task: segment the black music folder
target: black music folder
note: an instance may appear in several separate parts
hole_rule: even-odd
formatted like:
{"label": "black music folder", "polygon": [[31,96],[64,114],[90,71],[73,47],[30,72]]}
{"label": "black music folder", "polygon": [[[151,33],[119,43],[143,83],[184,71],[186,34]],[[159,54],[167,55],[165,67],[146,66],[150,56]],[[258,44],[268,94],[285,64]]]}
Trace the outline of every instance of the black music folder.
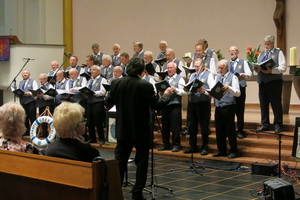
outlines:
{"label": "black music folder", "polygon": [[52,76],[47,76],[47,82],[55,82],[56,78],[56,75]]}
{"label": "black music folder", "polygon": [[155,72],[155,70],[153,65],[150,61],[149,63],[145,65],[145,69],[148,73],[149,75],[153,76]]}
{"label": "black music folder", "polygon": [[162,92],[163,92],[169,87],[170,87],[169,83],[165,80],[162,81],[157,83],[156,82],[155,86],[157,90],[157,91]]}
{"label": "black music folder", "polygon": [[220,99],[225,95],[226,91],[222,91],[221,89],[223,86],[224,85],[220,82],[217,82],[215,86],[209,91],[207,91],[209,94],[218,100],[222,100]]}
{"label": "black music folder", "polygon": [[49,89],[43,94],[48,95],[54,97],[58,94],[56,90],[52,88]]}
{"label": "black music folder", "polygon": [[85,94],[89,96],[91,96],[95,94],[96,93],[87,87],[84,87],[79,90],[80,92]]}
{"label": "black music folder", "polygon": [[235,72],[234,75],[238,77],[241,75],[237,72]]}
{"label": "black music folder", "polygon": [[158,77],[162,77],[163,80],[167,75],[168,74],[165,70],[165,72],[155,72],[160,76]]}
{"label": "black music folder", "polygon": [[190,68],[183,66],[184,69],[187,75],[189,72],[191,74],[197,71],[193,68]]}
{"label": "black music folder", "polygon": [[86,80],[89,80],[91,76],[91,73],[88,72],[84,72],[79,75],[86,78]]}
{"label": "black music folder", "polygon": [[184,88],[188,89],[189,91],[195,93],[197,89],[203,86],[204,84],[203,82],[198,79],[195,80],[190,82],[185,85]]}
{"label": "black music folder", "polygon": [[69,71],[64,71],[63,74],[64,72],[64,77],[67,78],[69,78]]}
{"label": "black music folder", "polygon": [[107,84],[102,84],[106,91],[110,91],[111,85]]}
{"label": "black music folder", "polygon": [[43,94],[43,92],[39,87],[37,90],[29,89],[29,90],[32,94],[33,95],[35,96],[39,94]]}
{"label": "black music folder", "polygon": [[176,73],[179,74],[181,73],[181,71],[177,65]]}
{"label": "black music folder", "polygon": [[20,89],[16,89],[12,91],[16,96],[21,97],[24,95],[24,91]]}
{"label": "black music folder", "polygon": [[167,61],[167,59],[165,58],[160,58],[162,59],[157,59],[153,61],[156,62],[158,65],[163,66]]}
{"label": "black music folder", "polygon": [[271,58],[259,64],[255,63],[250,63],[254,66],[253,67],[258,69],[259,70],[263,70],[272,69],[272,67],[276,66],[276,65],[275,61]]}

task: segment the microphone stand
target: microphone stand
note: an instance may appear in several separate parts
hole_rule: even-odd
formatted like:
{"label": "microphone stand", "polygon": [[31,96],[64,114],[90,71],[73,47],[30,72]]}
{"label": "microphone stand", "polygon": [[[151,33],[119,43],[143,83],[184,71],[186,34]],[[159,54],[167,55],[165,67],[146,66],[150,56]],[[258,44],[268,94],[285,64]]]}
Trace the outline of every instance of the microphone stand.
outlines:
{"label": "microphone stand", "polygon": [[[7,89],[8,91],[13,83],[14,90],[15,89],[17,88],[16,83],[16,79],[18,76],[22,71],[27,64],[30,60],[31,59],[26,59],[26,62],[25,63],[19,71],[12,81],[9,85]],[[16,102],[16,94],[14,94],[14,102]]]}
{"label": "microphone stand", "polygon": [[[155,198],[155,192],[154,187],[159,188],[167,190],[171,192],[173,192],[173,189],[169,188],[154,184],[154,152],[153,147],[154,149],[154,144],[153,140],[155,139],[152,139],[151,144],[151,180],[150,185],[146,186],[147,187],[151,187],[151,189],[144,188],[144,190],[152,194],[152,199],[154,200]],[[154,109],[153,112],[154,116],[157,121],[158,125],[158,130],[159,128],[158,132],[161,131],[161,126],[157,116],[157,113]],[[154,124],[153,125],[154,127]]]}
{"label": "microphone stand", "polygon": [[[199,167],[201,166],[196,166],[195,162],[194,161],[194,155],[193,157],[194,152],[194,148],[190,146],[191,150],[191,164],[189,168],[187,170],[195,172],[196,174],[200,174],[201,176],[203,175],[203,171],[197,169],[195,168]],[[197,79],[198,79],[201,69],[203,66],[204,59],[203,62],[202,62],[200,67],[196,73],[196,76],[189,90],[189,93],[191,93],[193,87],[196,80]],[[185,169],[186,168],[180,168],[176,169],[170,169],[170,172],[172,172]],[[205,169],[203,166],[202,169]]]}
{"label": "microphone stand", "polygon": [[61,65],[55,72],[52,77],[48,82],[51,83],[51,82],[55,77],[58,71],[60,71],[63,66],[66,62],[66,61],[73,55],[69,54],[64,53],[64,54],[66,57],[62,64]]}

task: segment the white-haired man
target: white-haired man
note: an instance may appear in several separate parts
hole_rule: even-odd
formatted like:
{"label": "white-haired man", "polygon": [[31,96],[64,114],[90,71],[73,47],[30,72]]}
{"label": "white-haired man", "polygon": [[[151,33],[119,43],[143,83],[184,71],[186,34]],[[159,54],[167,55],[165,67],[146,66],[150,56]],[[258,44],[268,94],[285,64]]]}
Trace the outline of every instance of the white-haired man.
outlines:
{"label": "white-haired man", "polygon": [[218,62],[218,75],[214,83],[221,82],[224,86],[220,89],[226,93],[220,100],[215,99],[215,107],[216,105],[215,114],[215,124],[216,130],[217,144],[218,152],[215,154],[213,154],[213,157],[227,156],[227,151],[226,138],[228,137],[230,148],[228,158],[232,159],[233,158],[237,157],[238,150],[237,147],[237,141],[235,127],[235,122],[234,122],[236,102],[235,97],[240,96],[239,81],[237,77],[232,73],[230,73],[227,60],[222,60]]}
{"label": "white-haired man", "polygon": [[106,93],[106,91],[102,84],[107,84],[107,80],[101,76],[100,67],[96,65],[95,65],[91,67],[91,78],[87,84],[89,89],[90,89],[95,93],[92,95],[88,96],[87,103],[87,112],[88,126],[88,130],[90,137],[90,141],[91,143],[95,143],[97,142],[96,137],[96,128],[97,130],[98,136],[101,145],[105,143],[105,139],[103,127],[103,121],[105,113],[104,106],[104,97]]}
{"label": "white-haired man", "polygon": [[281,99],[282,91],[282,87],[283,81],[282,74],[286,69],[285,63],[285,59],[284,55],[282,51],[274,47],[275,40],[274,36],[269,35],[265,37],[264,42],[265,50],[261,52],[258,58],[258,64],[259,64],[269,59],[273,59],[276,65],[270,69],[264,70],[259,70],[255,69],[258,73],[257,81],[259,85],[259,97],[261,112],[261,121],[262,127],[256,130],[259,131],[266,131],[270,130],[269,107],[270,103],[274,114],[274,127],[275,133],[279,133],[282,131],[283,121],[283,115]]}
{"label": "white-haired man", "polygon": [[170,140],[170,132],[172,132],[172,152],[178,152],[181,148],[180,134],[181,130],[182,118],[182,112],[181,114],[182,106],[182,95],[186,93],[183,89],[185,82],[181,76],[176,73],[177,68],[176,63],[170,61],[167,65],[167,70],[168,76],[164,79],[170,84],[172,93],[171,99],[167,106],[162,109],[162,128],[163,146],[157,150],[162,151],[171,149]]}
{"label": "white-haired man", "polygon": [[156,59],[161,59],[165,57],[166,57],[166,50],[168,46],[167,42],[163,40],[161,42],[160,40],[159,47],[160,51],[157,56]]}
{"label": "white-haired man", "polygon": [[230,60],[229,61],[229,71],[237,76],[239,80],[240,88],[241,95],[240,96],[236,98],[236,107],[237,127],[237,137],[240,139],[244,138],[245,136],[243,129],[244,129],[244,114],[245,108],[246,92],[246,88],[247,84],[246,83],[246,79],[252,76],[252,72],[249,66],[247,61],[239,58],[238,56],[239,52],[238,48],[235,46],[231,46],[229,49]]}
{"label": "white-haired man", "polygon": [[120,52],[121,48],[119,44],[115,43],[117,44],[114,44],[112,50],[113,50],[113,54],[111,55],[112,59],[112,65],[113,67],[118,66],[120,66],[121,62],[120,57]]}
{"label": "white-haired man", "polygon": [[103,76],[109,81],[113,76],[113,69],[114,67],[112,65],[112,60],[111,56],[107,55],[104,55],[102,59],[101,74]]}

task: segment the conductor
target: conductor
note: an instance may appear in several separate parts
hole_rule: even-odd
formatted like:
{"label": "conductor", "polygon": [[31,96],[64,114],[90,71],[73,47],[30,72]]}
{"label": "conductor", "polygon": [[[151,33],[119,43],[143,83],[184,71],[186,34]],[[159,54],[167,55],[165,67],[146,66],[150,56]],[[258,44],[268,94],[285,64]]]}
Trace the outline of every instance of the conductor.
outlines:
{"label": "conductor", "polygon": [[132,191],[132,199],[144,199],[142,191],[145,186],[147,175],[149,152],[152,137],[151,128],[151,121],[150,108],[158,109],[164,106],[170,101],[171,89],[167,88],[164,93],[160,98],[155,94],[153,86],[149,83],[141,79],[141,75],[145,69],[145,65],[144,60],[139,57],[134,57],[128,62],[127,71],[128,76],[118,79],[112,80],[111,89],[105,102],[105,105],[108,109],[115,105],[116,105],[117,114],[116,119],[116,131],[117,145],[115,149],[115,157],[119,163],[120,173],[122,182],[124,177],[124,173],[127,167],[127,162],[134,146],[136,150],[135,163],[137,167],[136,172],[136,181]]}

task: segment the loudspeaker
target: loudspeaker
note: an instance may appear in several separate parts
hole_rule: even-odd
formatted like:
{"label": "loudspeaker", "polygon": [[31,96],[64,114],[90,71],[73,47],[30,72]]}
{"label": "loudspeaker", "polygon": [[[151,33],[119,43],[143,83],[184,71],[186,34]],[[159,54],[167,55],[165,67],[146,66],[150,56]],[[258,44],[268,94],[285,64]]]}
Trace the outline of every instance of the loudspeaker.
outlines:
{"label": "loudspeaker", "polygon": [[264,191],[265,200],[293,200],[295,199],[295,195],[293,187],[290,183],[282,179],[278,178],[276,179],[269,180],[265,182],[264,181],[264,186],[263,193]]}
{"label": "loudspeaker", "polygon": [[278,165],[276,164],[268,164],[260,163],[254,162],[256,163],[252,163],[252,174],[266,175],[269,176],[276,176],[277,174]]}

